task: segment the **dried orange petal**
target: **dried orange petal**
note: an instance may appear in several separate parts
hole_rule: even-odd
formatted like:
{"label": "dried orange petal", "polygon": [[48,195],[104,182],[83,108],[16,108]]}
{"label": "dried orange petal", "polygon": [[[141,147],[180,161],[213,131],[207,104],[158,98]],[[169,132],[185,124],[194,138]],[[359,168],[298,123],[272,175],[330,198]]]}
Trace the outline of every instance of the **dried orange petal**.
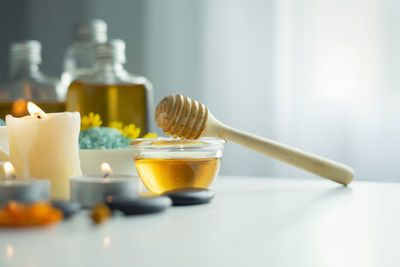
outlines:
{"label": "dried orange petal", "polygon": [[98,224],[101,223],[107,219],[111,214],[111,212],[108,206],[104,204],[100,203],[102,204],[97,204],[97,205],[93,207],[91,215],[91,217],[94,223]]}
{"label": "dried orange petal", "polygon": [[42,202],[30,204],[24,204],[12,201],[8,203],[3,209],[0,209],[0,226],[15,227],[30,226],[34,226],[47,225],[61,220],[63,216],[62,212],[60,210],[56,209],[47,202]]}

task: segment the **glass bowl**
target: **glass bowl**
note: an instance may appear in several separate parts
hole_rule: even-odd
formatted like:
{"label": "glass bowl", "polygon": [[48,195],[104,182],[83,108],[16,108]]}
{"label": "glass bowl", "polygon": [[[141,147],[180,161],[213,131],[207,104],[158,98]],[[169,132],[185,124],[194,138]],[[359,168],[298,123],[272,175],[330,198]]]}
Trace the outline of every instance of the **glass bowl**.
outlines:
{"label": "glass bowl", "polygon": [[150,139],[136,139],[131,146],[134,152],[135,164],[136,169],[142,181],[151,192],[157,194],[162,194],[168,191],[187,188],[208,188],[218,174],[220,163],[222,157],[225,140],[217,138],[201,138],[197,140],[184,140],[168,138],[154,138]]}

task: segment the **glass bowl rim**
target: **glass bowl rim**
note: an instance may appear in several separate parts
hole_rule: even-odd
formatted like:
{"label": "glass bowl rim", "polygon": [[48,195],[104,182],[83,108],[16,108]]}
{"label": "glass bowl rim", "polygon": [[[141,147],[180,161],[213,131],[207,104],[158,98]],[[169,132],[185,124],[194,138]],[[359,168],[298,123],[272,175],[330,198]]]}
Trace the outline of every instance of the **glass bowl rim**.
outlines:
{"label": "glass bowl rim", "polygon": [[[138,138],[133,141],[130,145],[131,148],[140,150],[143,149],[159,150],[174,149],[184,150],[189,149],[193,149],[222,148],[226,142],[226,140],[220,138],[214,137],[205,137],[193,140],[183,140],[178,138],[164,137],[159,137],[155,138]],[[159,141],[166,141],[172,143],[168,144],[156,146],[153,143]],[[186,141],[197,142],[192,144],[181,144]]]}

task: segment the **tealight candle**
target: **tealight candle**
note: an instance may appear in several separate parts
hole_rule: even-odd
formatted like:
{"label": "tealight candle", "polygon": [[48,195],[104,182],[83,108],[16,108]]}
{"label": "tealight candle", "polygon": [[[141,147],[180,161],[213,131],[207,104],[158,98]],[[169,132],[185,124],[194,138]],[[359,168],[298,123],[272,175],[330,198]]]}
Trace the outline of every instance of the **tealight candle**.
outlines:
{"label": "tealight candle", "polygon": [[50,194],[50,181],[45,179],[25,178],[16,178],[14,172],[14,168],[10,162],[4,162],[4,171],[6,175],[6,178],[0,178],[0,204],[5,204],[10,201],[30,202],[45,201],[49,200]]}
{"label": "tealight candle", "polygon": [[111,166],[107,163],[101,163],[101,169],[104,175],[92,175],[73,177],[70,178],[70,184],[71,200],[80,203],[82,207],[89,208],[99,203],[110,202],[116,199],[127,199],[139,196],[139,176],[124,175],[112,174]]}
{"label": "tealight candle", "polygon": [[16,118],[10,115],[6,115],[6,124],[9,142],[10,160],[16,168],[16,177],[32,177],[49,179],[51,182],[51,198],[58,200],[67,200],[69,197],[69,177],[74,176],[81,175],[78,142],[80,127],[80,114],[76,112],[51,113],[47,114],[31,102],[28,102],[28,110],[31,115],[20,118]]}

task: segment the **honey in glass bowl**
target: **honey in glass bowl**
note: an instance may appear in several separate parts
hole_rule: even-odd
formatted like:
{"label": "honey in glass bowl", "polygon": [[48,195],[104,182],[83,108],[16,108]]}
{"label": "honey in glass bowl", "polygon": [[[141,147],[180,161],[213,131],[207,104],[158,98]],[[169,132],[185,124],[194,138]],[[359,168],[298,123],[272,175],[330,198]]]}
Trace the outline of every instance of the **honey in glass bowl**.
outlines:
{"label": "honey in glass bowl", "polygon": [[217,138],[204,138],[197,140],[184,140],[168,138],[155,138],[153,139],[137,139],[132,145],[134,150],[135,166],[142,181],[149,190],[156,194],[162,194],[168,191],[187,188],[208,188],[218,174],[225,141]]}

